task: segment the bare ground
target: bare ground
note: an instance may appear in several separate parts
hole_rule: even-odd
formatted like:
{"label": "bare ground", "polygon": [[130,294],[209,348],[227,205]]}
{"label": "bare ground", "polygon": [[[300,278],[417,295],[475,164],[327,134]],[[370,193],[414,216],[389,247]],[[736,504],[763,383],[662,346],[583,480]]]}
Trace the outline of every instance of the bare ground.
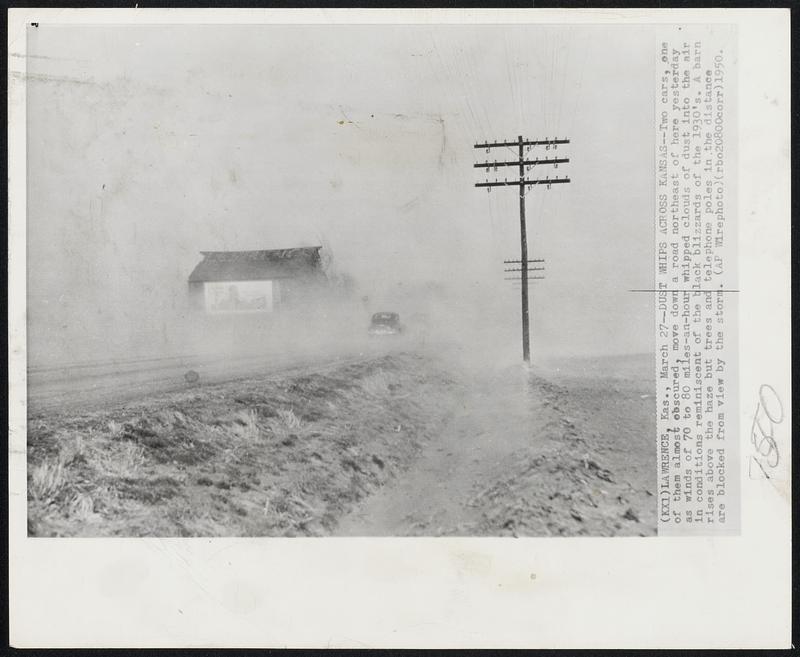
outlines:
{"label": "bare ground", "polygon": [[59,414],[48,408],[31,414],[28,428],[29,534],[41,536],[539,535],[649,535],[655,533],[653,418],[652,376],[610,376],[601,372],[570,377],[554,371],[543,376],[518,368],[490,373],[449,366],[438,360],[411,354],[397,354],[210,385],[200,385],[121,406]]}
{"label": "bare ground", "polygon": [[523,370],[511,369],[489,376],[474,373],[454,417],[435,442],[428,443],[408,473],[369,498],[340,523],[336,533],[347,535],[577,536],[654,535],[656,531],[656,510],[653,490],[655,475],[654,445],[655,408],[647,377],[552,376],[559,384]]}

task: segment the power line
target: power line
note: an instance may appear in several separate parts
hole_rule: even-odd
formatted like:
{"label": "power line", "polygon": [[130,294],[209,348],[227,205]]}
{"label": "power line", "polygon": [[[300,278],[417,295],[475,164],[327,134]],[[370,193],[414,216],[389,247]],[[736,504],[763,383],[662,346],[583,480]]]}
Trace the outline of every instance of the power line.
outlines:
{"label": "power line", "polygon": [[[503,263],[506,264],[513,264],[520,263],[523,261],[519,260],[504,260]],[[529,260],[526,262],[542,263],[546,261],[543,259],[527,259]]]}
{"label": "power line", "polygon": [[[543,271],[546,269],[543,267],[529,267],[524,270],[526,271]],[[517,271],[522,272],[523,270],[522,268],[513,268],[509,269],[504,269],[504,272],[513,272]]]}
{"label": "power line", "polygon": [[[533,185],[547,185],[549,189],[550,184],[567,183],[572,182],[568,177],[538,180],[525,179],[521,177],[518,182],[515,180],[509,181],[505,178],[503,182],[497,181],[478,183],[474,184],[477,187],[516,186],[529,187]],[[521,190],[520,194],[522,195],[525,190]]]}
{"label": "power line", "polygon": [[559,139],[527,140],[519,135],[516,142],[487,142],[475,144],[474,149],[486,149],[487,153],[493,148],[501,148],[516,146],[518,151],[518,159],[514,161],[487,162],[474,164],[474,168],[497,168],[501,166],[519,166],[519,179],[510,181],[506,178],[502,181],[487,181],[475,184],[476,187],[486,187],[489,193],[494,186],[517,186],[519,190],[520,236],[520,258],[519,262],[505,261],[504,264],[521,264],[520,269],[507,269],[506,272],[519,271],[521,275],[504,279],[521,282],[522,332],[523,360],[530,363],[530,340],[528,280],[542,280],[544,276],[529,276],[529,271],[541,271],[545,267],[528,267],[529,262],[536,262],[528,259],[527,231],[525,211],[526,187],[529,191],[535,185],[546,185],[548,189],[554,184],[570,183],[569,177],[557,178],[534,179],[525,177],[526,166],[549,165],[556,167],[560,164],[569,162],[569,158],[543,158],[526,159],[525,154],[533,146],[545,146],[547,150],[557,149],[559,144],[570,144],[569,139]]}
{"label": "power line", "polygon": [[524,140],[520,137],[518,141],[508,142],[486,142],[482,144],[480,143],[474,145],[474,149],[521,146],[548,145],[570,144],[570,139],[557,139],[559,138],[540,140]]}
{"label": "power line", "polygon": [[[522,163],[527,166],[530,166],[546,164],[547,165],[552,164],[557,165],[560,163],[569,163],[569,158],[546,158],[541,160],[537,158],[533,160],[524,160]],[[516,166],[520,163],[517,161],[507,161],[499,162],[495,161],[491,162],[487,161],[483,163],[475,163],[473,168],[485,168],[487,171],[494,166],[495,170],[499,166]]]}

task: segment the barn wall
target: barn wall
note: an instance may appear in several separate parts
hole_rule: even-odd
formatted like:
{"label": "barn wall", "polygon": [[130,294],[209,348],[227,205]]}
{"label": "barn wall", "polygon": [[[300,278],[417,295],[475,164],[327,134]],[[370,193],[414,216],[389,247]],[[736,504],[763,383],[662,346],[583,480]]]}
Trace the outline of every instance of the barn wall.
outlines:
{"label": "barn wall", "polygon": [[213,313],[235,314],[242,313],[270,313],[274,310],[273,295],[273,280],[246,280],[242,281],[205,281],[204,288],[205,306],[206,312]]}

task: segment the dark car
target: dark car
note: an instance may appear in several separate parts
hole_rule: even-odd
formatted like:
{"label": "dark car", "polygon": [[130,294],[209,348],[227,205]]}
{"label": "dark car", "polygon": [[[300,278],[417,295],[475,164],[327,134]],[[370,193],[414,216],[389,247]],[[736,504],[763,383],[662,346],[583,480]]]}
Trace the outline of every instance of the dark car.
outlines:
{"label": "dark car", "polygon": [[380,312],[373,314],[368,332],[372,336],[388,335],[396,335],[401,333],[403,329],[398,313],[390,312]]}

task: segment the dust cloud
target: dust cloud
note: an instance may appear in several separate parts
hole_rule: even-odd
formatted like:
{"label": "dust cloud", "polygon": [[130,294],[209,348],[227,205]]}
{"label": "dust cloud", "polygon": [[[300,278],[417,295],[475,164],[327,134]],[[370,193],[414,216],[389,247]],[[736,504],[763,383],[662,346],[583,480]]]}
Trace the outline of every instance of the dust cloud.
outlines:
{"label": "dust cloud", "polygon": [[[377,347],[365,337],[371,312],[398,311],[416,348],[438,351],[468,362],[518,362],[521,355],[519,293],[503,272],[503,259],[520,257],[516,195],[475,191],[475,143],[527,131],[545,136],[570,133],[573,185],[528,197],[530,256],[547,258],[547,280],[533,289],[533,354],[637,353],[651,348],[651,300],[626,292],[651,278],[650,237],[650,99],[627,95],[651,74],[632,54],[641,45],[629,36],[612,49],[587,28],[534,27],[312,26],[44,26],[29,30],[26,87],[28,144],[27,289],[29,363],[31,367],[202,354],[299,352],[336,354]],[[349,297],[332,292],[285,316],[213,317],[198,313],[190,304],[187,279],[203,251],[274,249],[320,245],[353,284]],[[604,172],[614,151],[615,176]]]}

